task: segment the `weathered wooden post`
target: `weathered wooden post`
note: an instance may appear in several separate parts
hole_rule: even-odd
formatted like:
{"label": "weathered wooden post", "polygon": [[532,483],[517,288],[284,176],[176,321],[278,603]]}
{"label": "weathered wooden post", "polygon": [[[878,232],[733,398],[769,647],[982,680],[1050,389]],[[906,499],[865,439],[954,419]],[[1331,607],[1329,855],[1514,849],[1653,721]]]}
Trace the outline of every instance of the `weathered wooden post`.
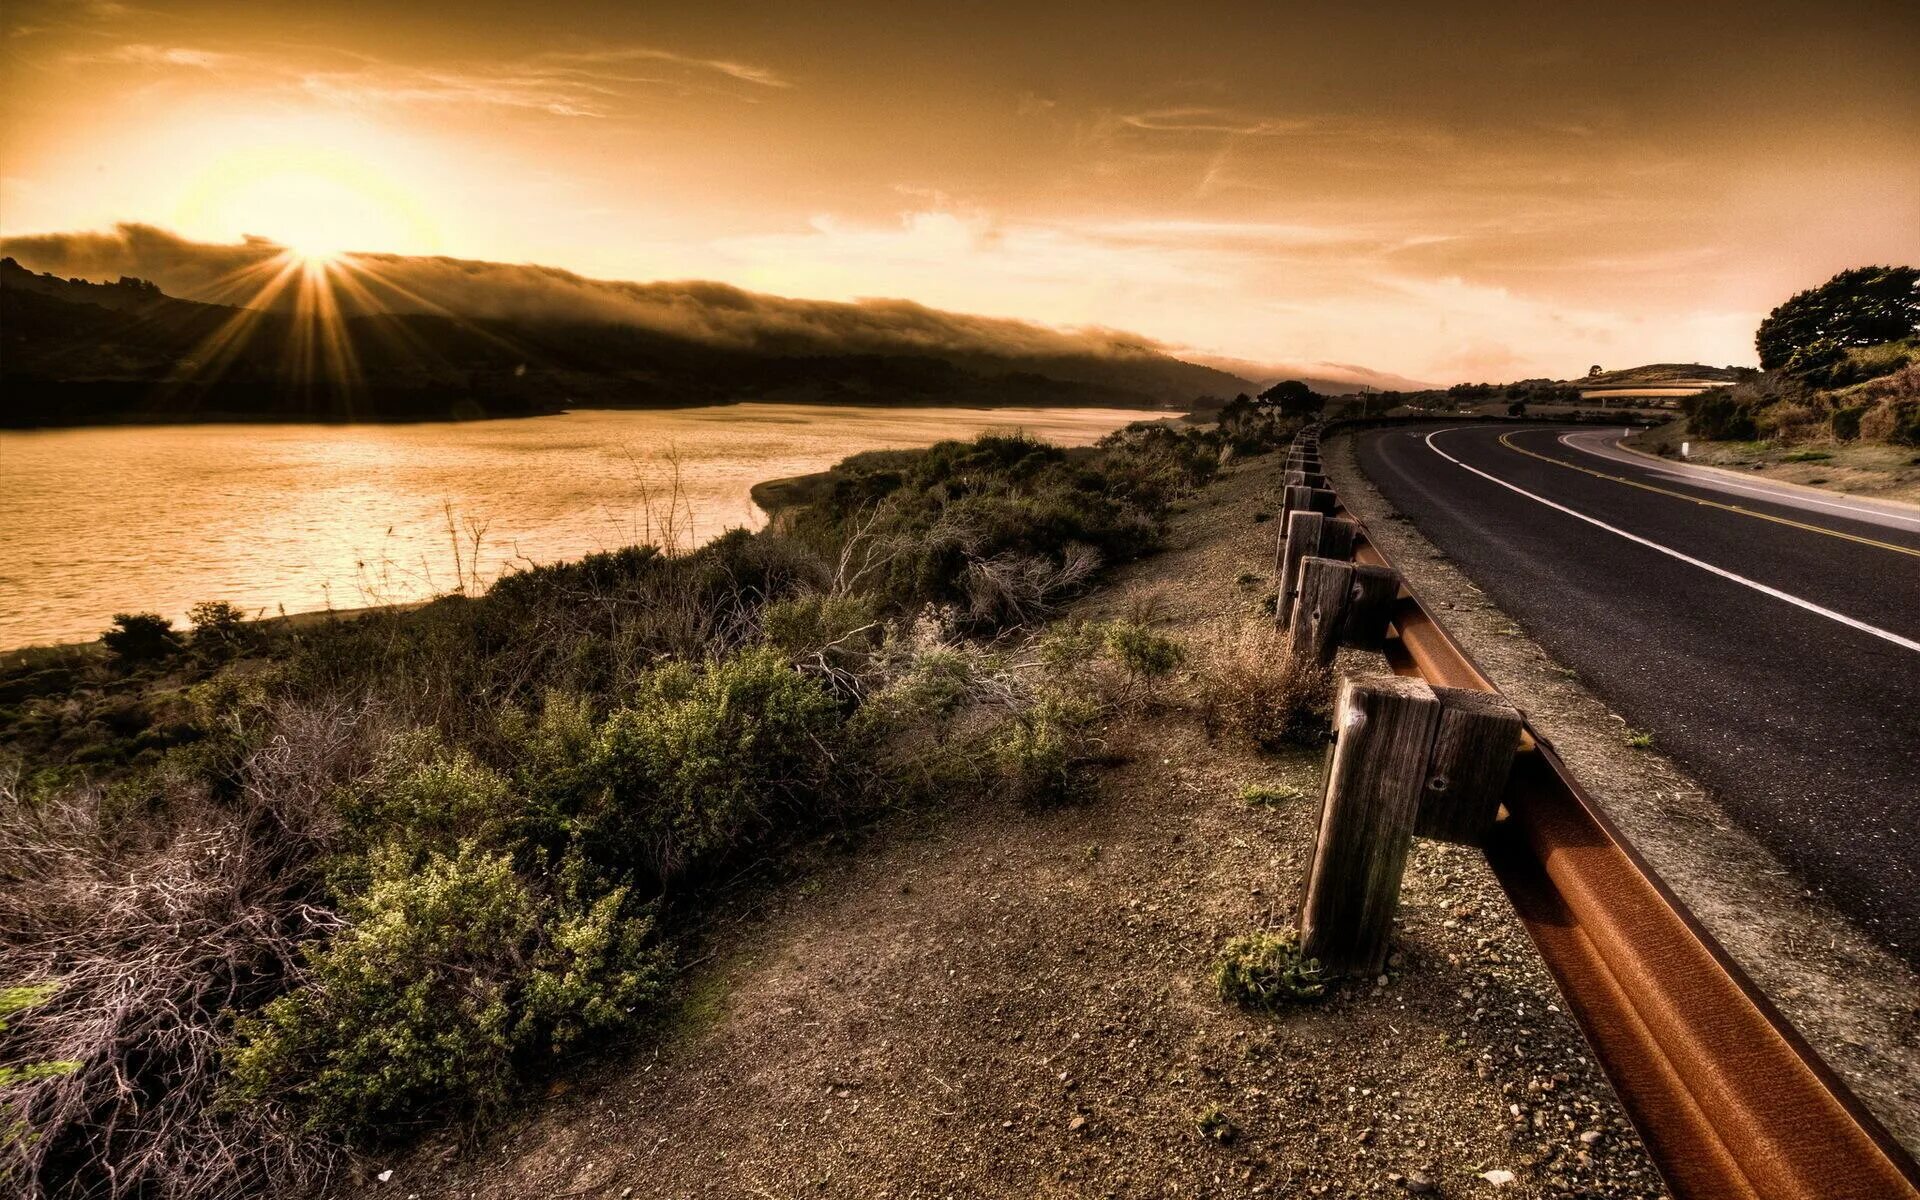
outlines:
{"label": "weathered wooden post", "polygon": [[1284,489],[1281,517],[1281,528],[1284,533],[1287,519],[1292,512],[1298,510],[1332,514],[1337,504],[1336,494],[1331,489],[1291,486]]}
{"label": "weathered wooden post", "polygon": [[1331,665],[1338,647],[1340,627],[1350,593],[1354,568],[1352,564],[1327,558],[1309,556],[1300,560],[1297,585],[1289,614],[1285,652],[1296,669],[1323,668]]}
{"label": "weathered wooden post", "polygon": [[1338,636],[1342,644],[1372,648],[1376,648],[1384,642],[1391,615],[1399,590],[1398,574],[1389,567],[1357,564],[1351,582],[1350,596]]}
{"label": "weathered wooden post", "polygon": [[1276,625],[1286,629],[1298,590],[1300,563],[1309,556],[1345,560],[1351,557],[1357,534],[1357,525],[1349,519],[1327,517],[1323,514],[1297,511],[1291,514],[1279,545],[1275,571],[1278,587],[1276,606]]}
{"label": "weathered wooden post", "polygon": [[1345,680],[1340,689],[1334,714],[1335,741],[1326,774],[1318,829],[1307,871],[1299,921],[1302,953],[1337,974],[1376,974],[1384,965],[1401,879],[1415,825],[1430,750],[1440,715],[1440,702],[1425,682],[1403,676]]}
{"label": "weathered wooden post", "polygon": [[1374,975],[1384,964],[1405,861],[1414,835],[1481,845],[1497,811],[1524,725],[1518,710],[1497,694],[1429,686],[1421,680],[1392,676],[1344,681],[1336,704],[1333,748],[1326,773],[1318,829],[1305,880],[1300,919],[1302,952],[1337,974]]}
{"label": "weathered wooden post", "polygon": [[1318,555],[1324,525],[1328,518],[1323,514],[1306,511],[1294,511],[1287,516],[1278,545],[1274,572],[1278,587],[1275,611],[1276,626],[1283,630],[1287,628],[1297,589],[1300,562],[1306,557]]}
{"label": "weathered wooden post", "polygon": [[1460,689],[1436,688],[1442,707],[1415,829],[1416,836],[1476,846],[1484,845],[1497,813],[1524,727],[1520,711],[1499,694]]}
{"label": "weathered wooden post", "polygon": [[[1287,604],[1287,655],[1298,666],[1330,667],[1340,644],[1376,646],[1384,639],[1399,578],[1390,568],[1339,561],[1323,555],[1304,553],[1296,558],[1290,545],[1283,555],[1280,571],[1282,592],[1277,606]],[[1323,520],[1318,536],[1323,546],[1327,541],[1326,524]],[[1289,558],[1299,565],[1290,569]],[[1352,552],[1350,539],[1345,550]]]}

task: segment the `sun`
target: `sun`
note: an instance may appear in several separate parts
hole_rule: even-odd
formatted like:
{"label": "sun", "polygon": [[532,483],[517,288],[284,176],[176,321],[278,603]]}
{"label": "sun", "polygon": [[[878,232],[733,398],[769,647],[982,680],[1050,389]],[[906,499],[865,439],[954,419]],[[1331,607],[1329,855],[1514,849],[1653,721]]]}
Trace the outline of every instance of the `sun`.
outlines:
{"label": "sun", "polygon": [[268,148],[232,152],[196,182],[192,198],[194,223],[218,226],[274,242],[299,262],[320,267],[356,252],[417,251],[424,240],[422,216],[412,198],[384,171],[363,159],[336,149],[279,145]]}

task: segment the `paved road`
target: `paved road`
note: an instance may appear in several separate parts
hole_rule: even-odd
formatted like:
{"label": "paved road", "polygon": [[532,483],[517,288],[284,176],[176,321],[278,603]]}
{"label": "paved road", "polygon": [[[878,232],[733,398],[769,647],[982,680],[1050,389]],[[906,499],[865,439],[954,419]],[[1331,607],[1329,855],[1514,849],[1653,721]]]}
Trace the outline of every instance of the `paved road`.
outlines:
{"label": "paved road", "polygon": [[1920,966],[1920,512],[1651,461],[1613,446],[1621,431],[1431,425],[1361,433],[1359,463],[1381,492],[1559,661],[1573,668],[1624,717],[1716,791],[1732,815],[1907,960]]}

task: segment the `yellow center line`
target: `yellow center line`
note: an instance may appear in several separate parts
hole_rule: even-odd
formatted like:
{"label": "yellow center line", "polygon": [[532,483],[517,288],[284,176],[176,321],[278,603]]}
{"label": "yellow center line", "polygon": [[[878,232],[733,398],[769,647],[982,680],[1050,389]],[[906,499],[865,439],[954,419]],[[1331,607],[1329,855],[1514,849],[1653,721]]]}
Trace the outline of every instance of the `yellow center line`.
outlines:
{"label": "yellow center line", "polygon": [[1499,436],[1500,443],[1508,449],[1533,458],[1598,478],[1737,514],[1919,558],[1920,550],[1790,519],[1740,506],[1689,495],[1640,481],[1591,469],[1520,447],[1510,440],[1513,435],[1509,433]]}

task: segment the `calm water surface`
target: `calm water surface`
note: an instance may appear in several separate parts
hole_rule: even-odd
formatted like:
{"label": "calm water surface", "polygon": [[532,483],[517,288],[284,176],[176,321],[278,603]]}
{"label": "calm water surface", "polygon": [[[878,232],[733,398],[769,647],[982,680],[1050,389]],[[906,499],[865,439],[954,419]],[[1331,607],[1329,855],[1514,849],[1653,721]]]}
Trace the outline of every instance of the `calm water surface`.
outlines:
{"label": "calm water surface", "polygon": [[915,446],[987,430],[1018,428],[1063,445],[1084,444],[1147,414],[1136,410],[851,408],[752,404],[662,411],[584,411],[546,418],[399,426],[218,425],[0,432],[0,648],[96,637],[116,611],[156,611],[183,622],[187,607],[202,600],[224,599],[254,612],[297,612],[419,599],[458,585],[447,522],[451,509],[466,559],[480,527],[479,574],[489,580],[507,566],[550,562],[657,537],[677,469],[682,502],[675,517],[684,542],[704,541],[733,526],[761,526],[766,518],[748,498],[754,482],[820,470],[853,452]]}

